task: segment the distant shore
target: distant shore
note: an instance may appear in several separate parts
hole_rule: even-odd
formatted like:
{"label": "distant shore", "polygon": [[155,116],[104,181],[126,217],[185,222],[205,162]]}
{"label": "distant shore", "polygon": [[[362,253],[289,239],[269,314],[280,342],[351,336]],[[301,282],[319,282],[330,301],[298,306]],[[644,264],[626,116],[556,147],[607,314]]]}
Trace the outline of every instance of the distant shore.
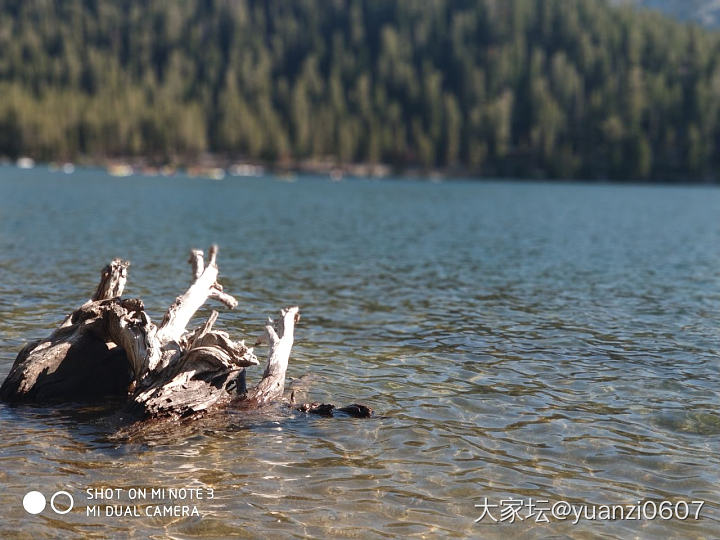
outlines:
{"label": "distant shore", "polygon": [[235,160],[215,154],[205,154],[194,159],[178,159],[163,161],[140,157],[120,157],[96,159],[84,157],[74,161],[56,161],[44,162],[28,156],[21,156],[16,159],[0,158],[0,164],[15,166],[22,169],[30,169],[36,166],[46,166],[52,171],[68,173],[74,172],[76,167],[86,167],[103,168],[112,176],[122,177],[134,175],[151,176],[171,176],[182,174],[192,177],[203,177],[213,179],[221,179],[226,176],[257,177],[272,174],[283,176],[294,174],[311,174],[325,176],[337,181],[345,177],[362,177],[379,179],[393,176],[438,178],[456,176],[450,171],[410,168],[396,169],[387,164],[377,163],[352,163],[342,164],[330,159],[324,160],[311,159],[299,161],[272,163],[247,160]]}
{"label": "distant shore", "polygon": [[375,179],[392,178],[425,179],[432,181],[455,179],[598,183],[650,185],[720,185],[718,178],[680,178],[669,176],[665,179],[605,178],[601,176],[590,178],[558,178],[549,176],[540,171],[532,175],[492,174],[482,174],[459,167],[451,169],[426,169],[419,167],[396,167],[382,163],[339,163],[332,159],[311,159],[298,161],[262,162],[247,160],[236,160],[216,154],[204,154],[196,158],[175,159],[165,161],[138,156],[128,157],[98,158],[81,157],[76,161],[40,161],[28,156],[21,156],[15,159],[0,156],[0,165],[16,167],[20,169],[31,169],[35,167],[46,167],[53,172],[72,174],[78,168],[102,168],[111,176],[117,177],[138,176],[156,176],[171,177],[179,175],[195,178],[221,180],[227,176],[238,177],[259,177],[270,175],[286,178],[302,175],[326,176],[337,182],[346,177]]}

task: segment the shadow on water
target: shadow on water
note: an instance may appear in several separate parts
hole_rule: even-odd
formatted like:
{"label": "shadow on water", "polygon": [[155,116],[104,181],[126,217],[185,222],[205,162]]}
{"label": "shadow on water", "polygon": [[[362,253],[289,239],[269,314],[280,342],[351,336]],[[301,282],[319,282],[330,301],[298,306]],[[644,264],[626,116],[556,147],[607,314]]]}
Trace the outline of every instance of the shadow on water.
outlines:
{"label": "shadow on water", "polygon": [[[287,403],[279,402],[256,408],[239,407],[231,405],[223,409],[178,419],[156,419],[142,420],[126,410],[126,400],[109,397],[101,403],[71,402],[38,404],[24,403],[9,404],[0,402],[0,421],[25,427],[31,432],[48,430],[61,431],[70,439],[92,450],[113,454],[157,447],[169,447],[210,436],[220,438],[248,431],[259,433],[275,432],[279,429],[290,429],[299,434],[311,436],[314,430],[313,423],[326,421],[327,417],[295,410]],[[331,417],[333,421],[353,420],[352,416],[340,412]],[[364,419],[365,423],[383,418],[375,415],[372,419]]]}

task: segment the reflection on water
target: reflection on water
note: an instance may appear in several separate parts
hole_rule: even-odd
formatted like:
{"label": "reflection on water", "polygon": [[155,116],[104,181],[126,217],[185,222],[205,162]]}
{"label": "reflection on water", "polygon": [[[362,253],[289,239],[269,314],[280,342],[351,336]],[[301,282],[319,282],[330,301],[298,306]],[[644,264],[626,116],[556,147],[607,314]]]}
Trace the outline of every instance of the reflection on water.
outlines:
{"label": "reflection on water", "polygon": [[[314,418],[277,409],[261,414],[232,413],[187,425],[151,426],[123,437],[113,403],[97,408],[0,407],[0,536],[56,537],[59,530],[90,537],[137,536],[214,537],[436,537],[623,537],[716,536],[720,530],[720,400],[718,396],[720,336],[720,190],[700,188],[590,186],[514,183],[331,182],[309,178],[290,184],[265,179],[212,182],[181,178],[110,178],[89,170],[61,177],[43,171],[0,168],[0,374],[4,377],[23,342],[43,335],[91,293],[102,265],[116,255],[132,260],[127,295],[142,296],[156,319],[187,283],[186,251],[219,242],[221,281],[241,301],[237,312],[222,312],[220,323],[236,335],[251,338],[259,333],[265,316],[297,302],[304,310],[288,375],[314,374],[309,399],[369,403],[379,414],[372,420]],[[706,500],[701,520],[597,521],[504,524],[474,523],[482,498],[495,503],[508,498],[603,504],[634,504],[639,500]],[[203,517],[87,517],[84,489],[96,487],[210,487],[216,496],[197,505]],[[19,503],[29,489],[73,491],[77,506],[68,515],[27,516]]]}

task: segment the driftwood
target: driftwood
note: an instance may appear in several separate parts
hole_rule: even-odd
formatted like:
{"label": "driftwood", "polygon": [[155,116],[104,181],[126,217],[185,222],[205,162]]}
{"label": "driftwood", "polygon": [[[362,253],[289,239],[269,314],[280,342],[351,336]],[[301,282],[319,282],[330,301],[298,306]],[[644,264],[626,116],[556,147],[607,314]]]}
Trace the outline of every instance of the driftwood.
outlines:
{"label": "driftwood", "polygon": [[[190,257],[192,284],[168,309],[159,326],[153,324],[140,299],[121,299],[130,263],[117,258],[103,269],[100,282],[92,298],[66,318],[57,330],[45,339],[31,342],[21,350],[0,390],[0,399],[7,401],[87,401],[115,396],[127,399],[128,407],[142,418],[176,418],[189,416],[232,404],[247,407],[257,407],[283,399],[286,372],[294,338],[294,329],[299,316],[299,307],[284,308],[276,322],[269,319],[257,344],[268,345],[267,365],[261,380],[251,389],[246,389],[245,368],[259,364],[253,349],[241,341],[233,341],[227,333],[213,328],[219,313],[213,311],[207,321],[194,331],[185,330],[198,309],[209,299],[217,300],[231,309],[237,306],[235,298],[225,292],[218,282],[217,247],[211,246],[206,264],[202,250],[192,250]],[[328,415],[327,405],[307,404],[295,407],[300,411]],[[340,410],[354,416],[368,416],[373,412],[365,406],[354,405]]]}

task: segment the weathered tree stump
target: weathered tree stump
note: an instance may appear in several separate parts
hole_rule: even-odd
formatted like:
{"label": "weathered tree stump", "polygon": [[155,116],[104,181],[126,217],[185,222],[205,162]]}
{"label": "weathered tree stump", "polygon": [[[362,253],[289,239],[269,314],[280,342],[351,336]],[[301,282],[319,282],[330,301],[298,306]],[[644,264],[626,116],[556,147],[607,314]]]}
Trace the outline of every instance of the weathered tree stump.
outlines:
{"label": "weathered tree stump", "polygon": [[[211,246],[207,265],[202,250],[192,250],[190,258],[193,282],[186,292],[169,307],[159,326],[153,324],[140,299],[121,299],[130,263],[116,258],[103,269],[100,282],[92,298],[75,311],[48,338],[30,343],[21,350],[0,390],[0,399],[11,402],[86,401],[116,396],[125,398],[129,408],[143,418],[180,418],[233,404],[257,407],[283,398],[286,371],[294,339],[294,328],[299,316],[299,307],[284,308],[276,322],[269,320],[258,344],[268,344],[268,360],[263,376],[256,386],[248,390],[245,381],[245,368],[259,363],[251,347],[246,346],[244,341],[233,341],[227,333],[213,328],[219,314],[214,310],[203,325],[192,331],[185,330],[193,316],[208,298],[218,300],[232,310],[238,302],[218,284],[217,247]],[[365,406],[350,406],[346,412],[354,416],[369,416],[372,411]],[[328,414],[311,404],[297,408],[305,412]]]}
{"label": "weathered tree stump", "polygon": [[29,343],[20,351],[10,372],[0,388],[0,398],[6,401],[15,401],[84,400],[125,393],[131,381],[131,377],[125,352],[103,336],[103,312],[119,300],[126,281],[128,262],[116,259],[103,269],[100,282],[92,298],[64,320],[58,329],[45,339]]}

